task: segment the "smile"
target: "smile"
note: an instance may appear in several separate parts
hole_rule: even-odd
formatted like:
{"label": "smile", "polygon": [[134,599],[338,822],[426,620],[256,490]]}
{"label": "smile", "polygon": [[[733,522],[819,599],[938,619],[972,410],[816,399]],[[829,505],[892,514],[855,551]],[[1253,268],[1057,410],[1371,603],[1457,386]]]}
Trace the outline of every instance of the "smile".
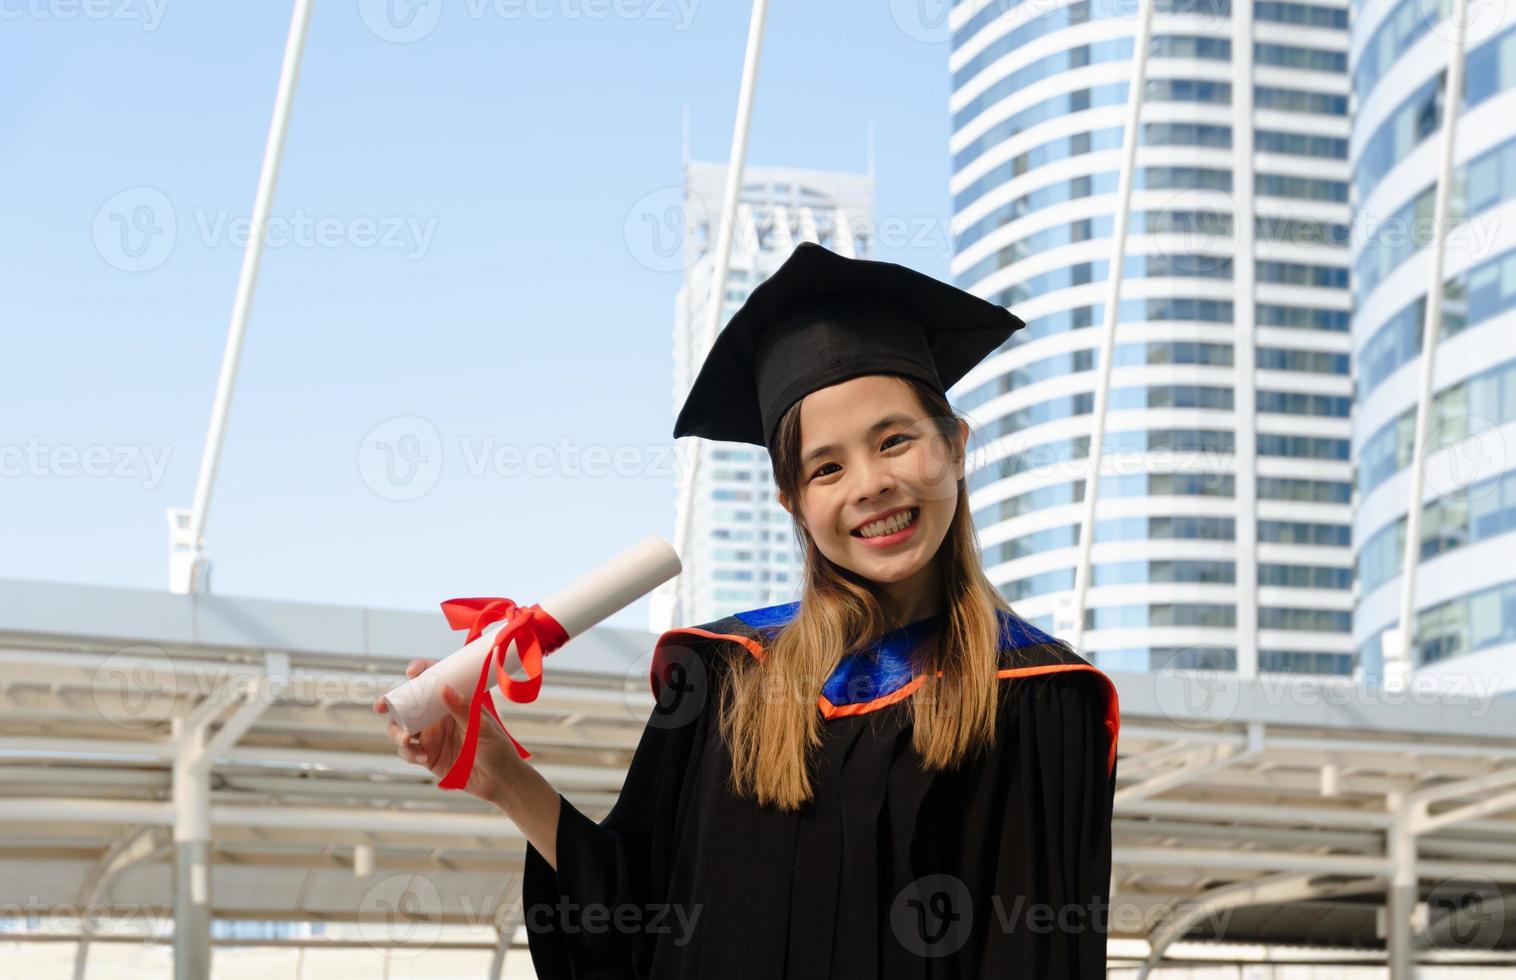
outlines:
{"label": "smile", "polygon": [[919,508],[912,507],[900,510],[883,518],[864,525],[850,532],[853,536],[871,544],[891,544],[906,538],[915,530],[920,514]]}

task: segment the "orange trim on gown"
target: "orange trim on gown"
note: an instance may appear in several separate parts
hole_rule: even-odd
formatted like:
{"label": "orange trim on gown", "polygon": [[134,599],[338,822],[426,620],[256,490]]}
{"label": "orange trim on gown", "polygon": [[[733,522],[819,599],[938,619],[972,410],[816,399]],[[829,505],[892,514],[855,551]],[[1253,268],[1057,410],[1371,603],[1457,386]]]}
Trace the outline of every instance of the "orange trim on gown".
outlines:
{"label": "orange trim on gown", "polygon": [[[1111,735],[1108,757],[1108,772],[1113,772],[1117,756],[1117,742],[1120,724],[1119,699],[1116,687],[1107,675],[1091,664],[1064,664],[1060,663],[1018,668],[1004,668],[996,671],[999,678],[1026,677],[1069,671],[1091,671],[1106,682],[1109,694],[1104,725]],[[824,695],[818,697],[818,707],[825,719],[858,715],[878,710],[901,701],[913,694],[925,680],[924,675],[919,675],[889,694],[864,702],[840,706],[832,703]],[[738,634],[717,633],[696,627],[682,627],[666,631],[656,640],[655,649],[671,638],[684,633],[709,639],[729,640],[739,643],[758,659],[763,659],[764,649],[756,639]]]}

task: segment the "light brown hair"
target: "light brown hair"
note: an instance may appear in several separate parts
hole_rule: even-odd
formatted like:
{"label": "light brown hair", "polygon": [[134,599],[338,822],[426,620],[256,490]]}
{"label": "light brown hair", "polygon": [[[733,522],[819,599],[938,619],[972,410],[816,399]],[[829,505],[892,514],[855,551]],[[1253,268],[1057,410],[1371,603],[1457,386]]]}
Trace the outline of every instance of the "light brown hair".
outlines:
{"label": "light brown hair", "polygon": [[[811,769],[825,723],[816,705],[823,685],[846,653],[898,626],[885,595],[871,581],[830,561],[798,518],[793,525],[803,557],[803,589],[797,615],[765,640],[765,656],[733,658],[722,692],[720,723],[732,760],[731,790],[785,810],[797,809],[812,796]],[[1000,686],[998,611],[1010,612],[1010,606],[984,573],[965,480],[958,479],[954,516],[936,555],[944,616],[934,641],[923,642],[914,653],[916,673],[926,675],[922,684],[908,699],[915,749],[928,769],[952,768],[973,751],[993,744]],[[797,515],[802,485],[799,401],[779,421],[771,463],[775,481]],[[924,382],[904,377],[942,440],[932,449],[954,465],[967,445],[958,445],[960,417],[942,395]]]}

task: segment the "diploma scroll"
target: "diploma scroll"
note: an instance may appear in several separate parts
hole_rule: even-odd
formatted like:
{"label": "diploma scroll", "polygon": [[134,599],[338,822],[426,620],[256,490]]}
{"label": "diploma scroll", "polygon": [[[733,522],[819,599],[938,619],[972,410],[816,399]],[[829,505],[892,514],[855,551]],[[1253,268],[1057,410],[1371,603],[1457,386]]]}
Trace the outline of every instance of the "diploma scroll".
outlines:
{"label": "diploma scroll", "polygon": [[[681,572],[681,561],[672,547],[658,535],[650,535],[537,605],[560,626],[569,640],[596,625]],[[414,678],[406,680],[385,695],[392,718],[404,729],[415,733],[448,714],[441,697],[441,685],[449,686],[466,698],[473,692],[499,632],[509,624],[507,619],[484,628],[480,635]],[[515,678],[523,668],[515,637],[504,652],[503,669]],[[493,688],[498,682],[492,671],[488,686]]]}

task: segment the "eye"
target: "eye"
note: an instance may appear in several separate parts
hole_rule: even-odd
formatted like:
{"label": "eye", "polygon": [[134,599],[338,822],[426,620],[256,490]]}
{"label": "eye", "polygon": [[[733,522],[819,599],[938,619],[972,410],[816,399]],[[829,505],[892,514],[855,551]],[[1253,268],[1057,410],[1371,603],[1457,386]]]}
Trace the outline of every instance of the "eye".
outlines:
{"label": "eye", "polygon": [[825,474],[826,468],[837,465],[833,463],[826,463],[812,474],[811,479],[816,479]]}
{"label": "eye", "polygon": [[893,440],[900,439],[910,441],[912,437],[901,433],[897,433],[887,438],[880,448],[888,448]]}

